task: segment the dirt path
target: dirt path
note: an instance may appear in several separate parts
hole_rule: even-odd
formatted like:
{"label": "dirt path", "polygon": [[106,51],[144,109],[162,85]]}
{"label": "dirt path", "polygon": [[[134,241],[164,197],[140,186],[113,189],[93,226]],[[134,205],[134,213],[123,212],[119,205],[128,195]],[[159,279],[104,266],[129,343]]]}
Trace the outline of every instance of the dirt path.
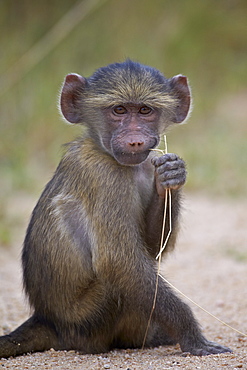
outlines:
{"label": "dirt path", "polygon": [[[163,275],[185,294],[209,311],[235,328],[247,334],[247,235],[246,218],[247,200],[236,201],[211,199],[200,196],[186,196],[183,225],[176,251],[162,265]],[[235,351],[231,354],[213,355],[201,358],[191,356],[183,357],[179,347],[163,347],[147,350],[120,350],[100,355],[80,355],[73,351],[56,352],[52,350],[44,353],[37,353],[8,360],[4,359],[0,360],[1,369],[57,369],[61,370],[90,369],[94,370],[107,369],[119,369],[130,370],[145,369],[149,370],[170,369],[241,369],[247,369],[247,338],[240,335],[229,328],[224,326],[194,305],[190,303],[204,330],[206,336],[210,339],[231,347]],[[19,260],[20,248],[15,247],[11,250],[0,249],[0,334],[8,333],[28,317],[28,309],[23,298],[21,288],[21,277]]]}

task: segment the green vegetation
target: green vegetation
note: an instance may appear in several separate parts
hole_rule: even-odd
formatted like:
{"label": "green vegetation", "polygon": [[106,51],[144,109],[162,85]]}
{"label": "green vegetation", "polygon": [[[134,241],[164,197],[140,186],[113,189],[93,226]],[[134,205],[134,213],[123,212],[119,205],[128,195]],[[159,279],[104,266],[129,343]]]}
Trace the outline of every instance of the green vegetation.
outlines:
{"label": "green vegetation", "polygon": [[225,254],[229,257],[238,262],[246,262],[247,260],[247,254],[243,252],[239,251],[236,251],[233,247],[232,249],[228,249]]}
{"label": "green vegetation", "polygon": [[[0,131],[0,173],[1,179],[0,200],[4,207],[6,200],[16,191],[39,193],[51,175],[61,155],[61,145],[80,133],[79,127],[72,127],[62,122],[57,109],[57,98],[63,78],[68,72],[76,72],[88,76],[98,67],[115,61],[120,61],[128,57],[158,68],[168,77],[181,73],[188,76],[192,87],[194,103],[194,109],[188,124],[172,130],[168,137],[168,149],[182,155],[188,163],[189,177],[187,189],[237,196],[246,194],[246,147],[247,56],[247,2],[243,0],[183,0],[127,0],[123,1],[109,0],[99,1],[96,8],[91,11],[48,53],[34,63],[29,65],[21,62],[21,58],[45,36],[52,37],[51,29],[77,2],[73,0],[44,0],[40,2],[7,0],[0,2],[0,20],[1,24],[0,95],[1,110]],[[9,236],[4,224],[1,228],[2,239],[8,241]],[[4,217],[1,211],[0,220]]]}

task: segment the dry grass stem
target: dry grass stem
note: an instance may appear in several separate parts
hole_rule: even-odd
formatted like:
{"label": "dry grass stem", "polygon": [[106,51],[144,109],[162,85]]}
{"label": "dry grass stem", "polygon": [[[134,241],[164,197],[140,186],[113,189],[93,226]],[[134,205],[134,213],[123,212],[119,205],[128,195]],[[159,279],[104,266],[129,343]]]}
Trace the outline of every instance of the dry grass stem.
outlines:
{"label": "dry grass stem", "polygon": [[[171,190],[167,188],[165,195],[163,220],[161,237],[160,246],[160,250],[156,258],[158,261],[158,267],[157,272],[155,289],[153,303],[148,322],[142,345],[142,349],[144,348],[146,340],[152,317],[155,308],[157,295],[158,287],[158,282],[160,274],[159,275],[160,269],[162,252],[163,252],[167,244],[170,235],[172,230],[171,215]],[[169,231],[166,238],[165,243],[164,240],[165,229],[167,214],[167,209],[168,195],[169,197]],[[167,144],[166,135],[164,135],[164,139],[165,149],[164,151],[160,149],[153,149],[160,152],[163,154],[161,155],[163,155],[167,153]]]}
{"label": "dry grass stem", "polygon": [[186,295],[183,293],[166,279],[159,273],[160,278],[163,280],[180,294],[203,311],[218,321],[222,324],[226,326],[239,334],[243,336],[247,337],[247,334],[244,333],[226,323],[208,311],[194,301]]}

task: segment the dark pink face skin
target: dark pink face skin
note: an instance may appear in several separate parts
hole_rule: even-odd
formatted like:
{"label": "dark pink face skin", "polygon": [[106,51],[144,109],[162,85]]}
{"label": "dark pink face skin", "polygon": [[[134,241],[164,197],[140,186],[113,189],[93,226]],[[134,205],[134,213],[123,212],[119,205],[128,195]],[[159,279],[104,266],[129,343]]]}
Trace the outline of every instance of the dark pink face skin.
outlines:
{"label": "dark pink face skin", "polygon": [[107,151],[112,154],[119,163],[125,165],[136,165],[142,163],[148,157],[150,150],[156,147],[159,142],[158,125],[160,114],[158,110],[145,105],[134,104],[128,103],[109,108],[104,109],[105,124],[106,125],[102,139],[102,143]]}

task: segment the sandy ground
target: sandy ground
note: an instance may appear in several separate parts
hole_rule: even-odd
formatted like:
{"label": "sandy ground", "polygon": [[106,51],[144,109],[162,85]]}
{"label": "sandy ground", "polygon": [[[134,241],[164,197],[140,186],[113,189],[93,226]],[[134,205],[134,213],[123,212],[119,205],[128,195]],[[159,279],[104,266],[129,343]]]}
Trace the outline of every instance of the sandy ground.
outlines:
{"label": "sandy ground", "polygon": [[[162,272],[170,282],[188,296],[213,314],[233,327],[247,334],[247,239],[246,218],[247,201],[211,198],[197,195],[198,196],[186,196],[183,215],[183,226],[177,248],[162,265]],[[149,370],[170,369],[247,369],[247,337],[238,333],[214,319],[192,303],[188,302],[192,307],[203,328],[205,335],[211,340],[216,341],[232,348],[233,353],[203,357],[185,356],[181,353],[179,346],[163,347],[144,350],[116,350],[106,354],[94,355],[81,355],[73,351],[67,351],[58,352],[51,350],[47,352],[0,360],[1,369],[68,369],[72,370],[77,369],[121,369],[130,370],[145,369]],[[0,249],[0,335],[7,333],[25,320],[28,316],[29,312],[22,293],[19,256],[25,225],[16,240],[16,245],[10,250]],[[20,207],[20,211],[30,212],[32,201],[25,207]]]}

